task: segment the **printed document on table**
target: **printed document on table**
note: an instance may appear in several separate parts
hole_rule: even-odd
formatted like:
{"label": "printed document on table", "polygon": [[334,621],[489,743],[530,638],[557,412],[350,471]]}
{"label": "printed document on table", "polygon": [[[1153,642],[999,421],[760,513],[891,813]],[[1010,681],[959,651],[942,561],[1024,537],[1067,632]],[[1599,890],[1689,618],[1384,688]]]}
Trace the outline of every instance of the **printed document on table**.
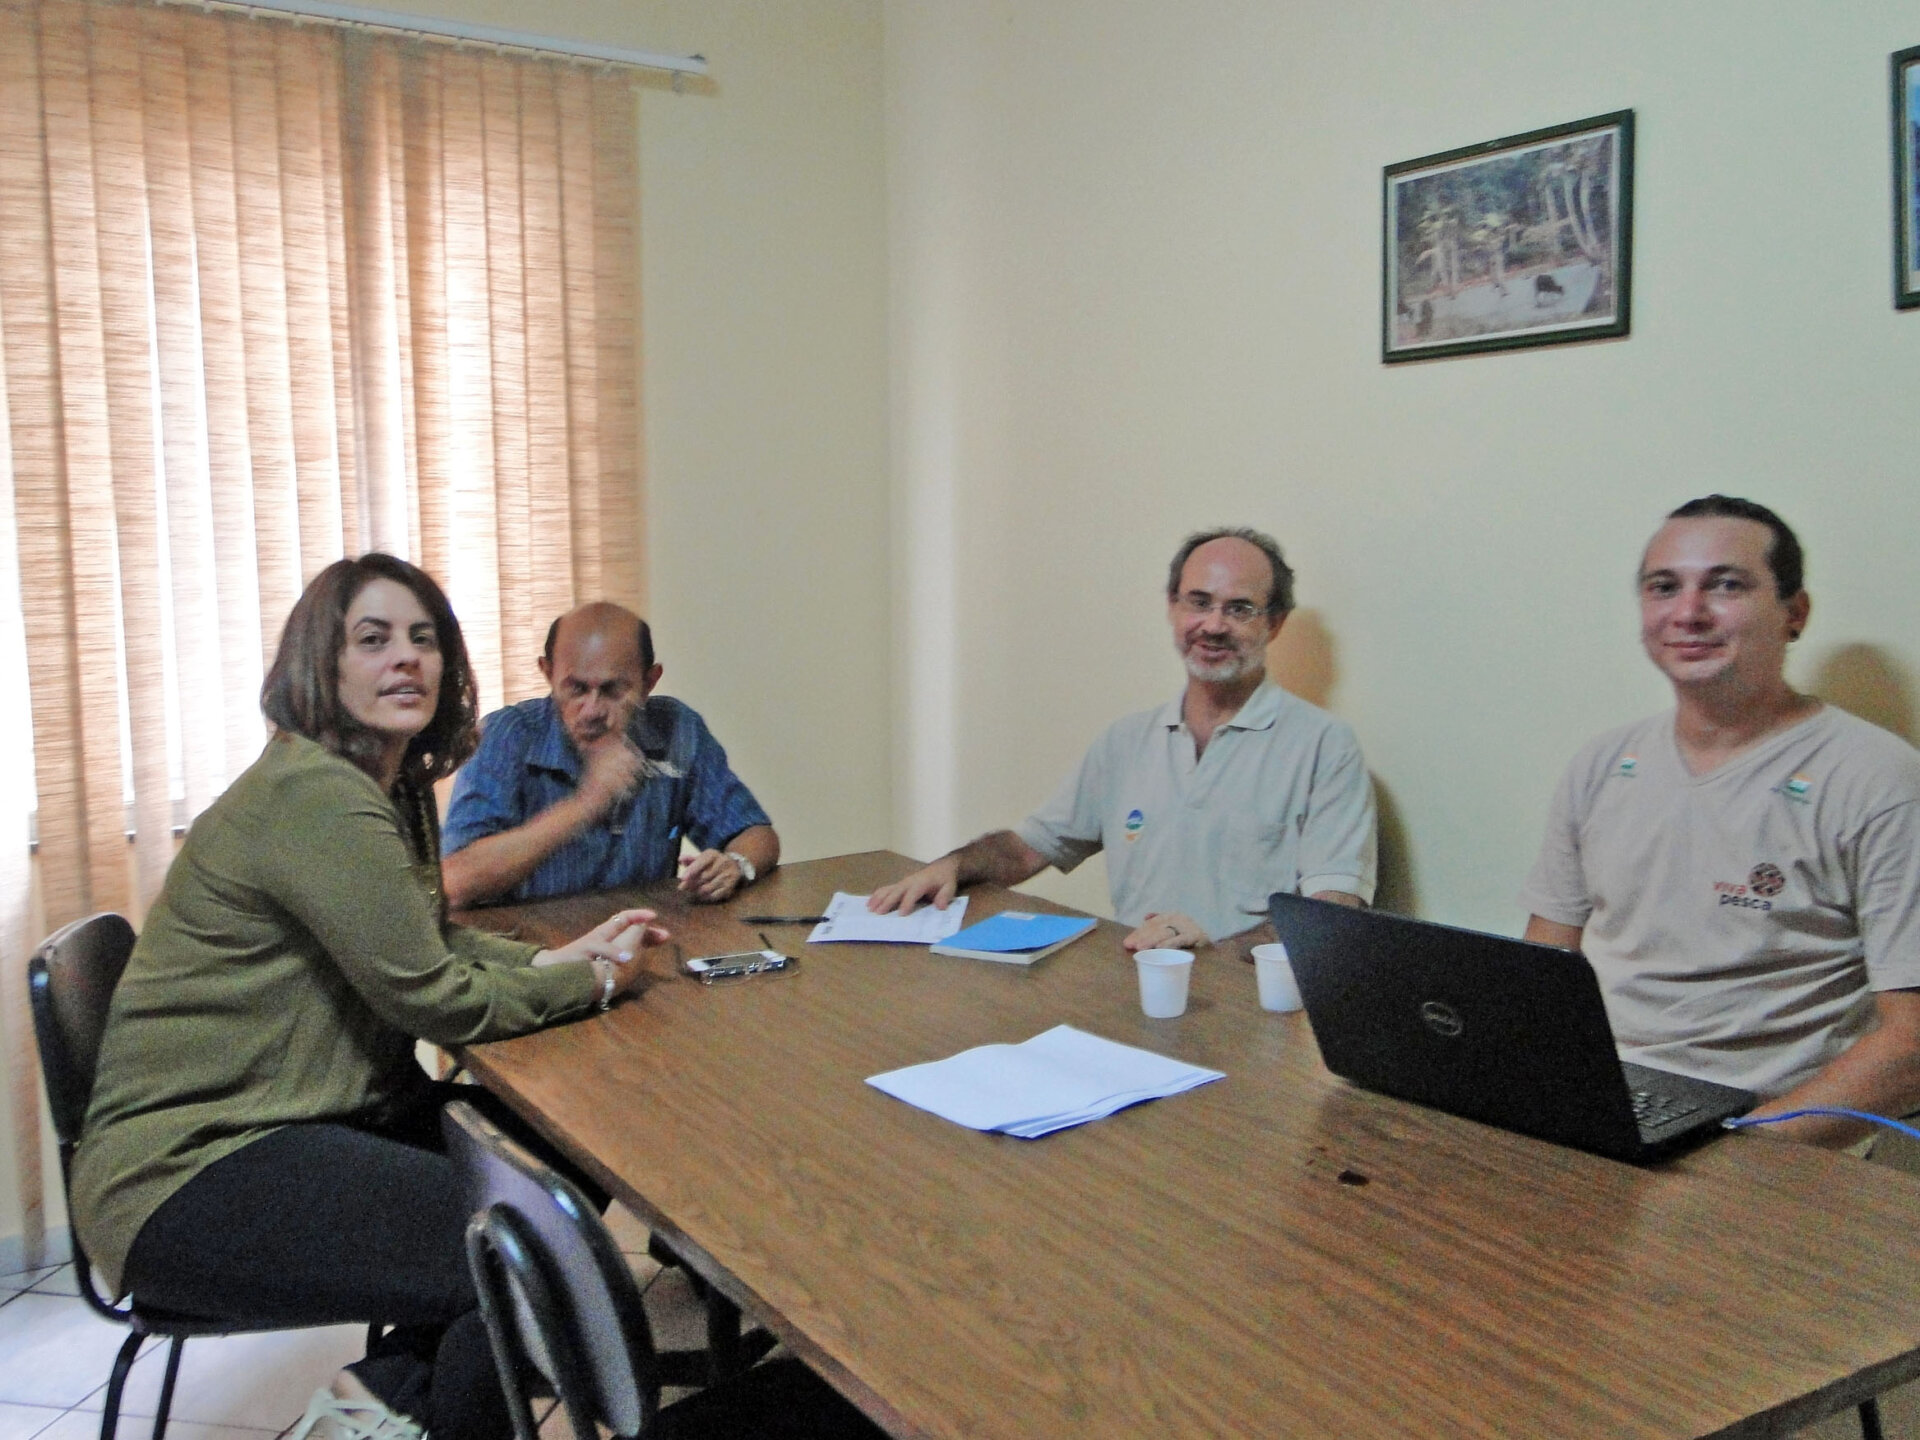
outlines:
{"label": "printed document on table", "polygon": [[968,897],[958,897],[943,911],[927,905],[909,915],[871,913],[866,908],[867,896],[836,892],[825,910],[826,919],[807,936],[810,944],[841,942],[896,943],[929,945],[947,938],[963,927]]}
{"label": "printed document on table", "polygon": [[1175,1094],[1224,1077],[1224,1073],[1192,1065],[1061,1025],[1018,1045],[1000,1044],[977,1047],[940,1061],[905,1068],[869,1077],[868,1083],[890,1095],[969,1128],[1032,1138],[1112,1113],[1131,1104]]}

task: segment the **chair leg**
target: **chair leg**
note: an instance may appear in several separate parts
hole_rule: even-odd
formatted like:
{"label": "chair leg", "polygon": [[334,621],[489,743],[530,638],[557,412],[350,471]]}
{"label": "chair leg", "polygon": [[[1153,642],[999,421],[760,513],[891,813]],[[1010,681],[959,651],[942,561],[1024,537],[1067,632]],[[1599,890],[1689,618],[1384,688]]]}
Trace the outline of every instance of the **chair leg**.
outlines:
{"label": "chair leg", "polygon": [[704,1307],[706,1322],[706,1385],[718,1384],[748,1370],[777,1344],[775,1337],[759,1329],[742,1334],[742,1310],[683,1260],[655,1235],[649,1239],[649,1255],[664,1268],[671,1266],[682,1268],[694,1295]]}
{"label": "chair leg", "polygon": [[1858,1407],[1859,1417],[1863,1440],[1884,1440],[1877,1398],[1869,1398]]}
{"label": "chair leg", "polygon": [[151,1440],[163,1440],[167,1426],[183,1349],[186,1336],[175,1336],[170,1343],[168,1357]]}
{"label": "chair leg", "polygon": [[712,1287],[704,1287],[703,1297],[706,1315],[707,1341],[712,1384],[731,1378],[743,1368],[739,1362],[741,1311],[729,1299]]}
{"label": "chair leg", "polygon": [[100,1435],[100,1440],[115,1440],[120,1407],[126,1379],[144,1337],[139,1331],[130,1331],[118,1353],[112,1370],[104,1405]]}
{"label": "chair leg", "polygon": [[740,1375],[758,1363],[777,1343],[776,1336],[756,1326],[743,1331],[741,1309],[716,1289],[709,1287],[704,1297],[707,1322],[708,1384],[717,1384]]}

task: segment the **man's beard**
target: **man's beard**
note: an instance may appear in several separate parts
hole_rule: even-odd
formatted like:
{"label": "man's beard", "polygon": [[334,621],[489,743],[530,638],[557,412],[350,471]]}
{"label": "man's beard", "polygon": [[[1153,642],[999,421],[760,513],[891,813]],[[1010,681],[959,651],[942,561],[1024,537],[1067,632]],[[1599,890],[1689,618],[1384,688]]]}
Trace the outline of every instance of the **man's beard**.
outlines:
{"label": "man's beard", "polygon": [[1239,650],[1225,660],[1210,663],[1201,659],[1195,650],[1190,649],[1182,652],[1181,658],[1190,677],[1206,683],[1229,683],[1243,679],[1264,669],[1264,654],[1257,650]]}

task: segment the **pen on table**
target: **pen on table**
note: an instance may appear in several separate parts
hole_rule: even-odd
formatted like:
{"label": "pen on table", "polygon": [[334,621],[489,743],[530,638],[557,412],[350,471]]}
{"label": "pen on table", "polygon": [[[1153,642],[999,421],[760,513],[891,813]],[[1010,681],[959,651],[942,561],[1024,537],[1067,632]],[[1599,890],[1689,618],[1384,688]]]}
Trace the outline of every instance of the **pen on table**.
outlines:
{"label": "pen on table", "polygon": [[824,915],[747,915],[739,917],[742,923],[755,926],[768,925],[781,925],[818,924],[825,923],[828,917]]}

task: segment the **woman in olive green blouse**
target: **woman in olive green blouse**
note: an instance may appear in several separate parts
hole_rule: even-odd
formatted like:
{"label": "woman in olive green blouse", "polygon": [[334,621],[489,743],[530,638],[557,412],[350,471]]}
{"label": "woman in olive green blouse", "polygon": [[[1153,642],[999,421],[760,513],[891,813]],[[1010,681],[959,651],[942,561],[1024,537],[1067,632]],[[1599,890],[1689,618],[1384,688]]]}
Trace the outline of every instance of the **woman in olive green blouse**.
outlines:
{"label": "woman in olive green blouse", "polygon": [[460,1186],[438,1147],[438,1108],[450,1097],[413,1062],[415,1039],[448,1045],[498,1039],[593,1013],[635,983],[634,949],[666,938],[649,911],[623,911],[565,948],[549,952],[445,923],[432,786],[473,751],[477,698],[459,627],[438,584],[413,565],[378,553],[330,565],[296,603],[262,693],[275,732],[259,759],[194,823],[114,995],[71,1187],[77,1236],[109,1285],[152,1306],[256,1322],[382,1321],[395,1327],[376,1349],[318,1396],[297,1434],[333,1438],[431,1432],[435,1440],[490,1440],[510,1432],[463,1256]]}

